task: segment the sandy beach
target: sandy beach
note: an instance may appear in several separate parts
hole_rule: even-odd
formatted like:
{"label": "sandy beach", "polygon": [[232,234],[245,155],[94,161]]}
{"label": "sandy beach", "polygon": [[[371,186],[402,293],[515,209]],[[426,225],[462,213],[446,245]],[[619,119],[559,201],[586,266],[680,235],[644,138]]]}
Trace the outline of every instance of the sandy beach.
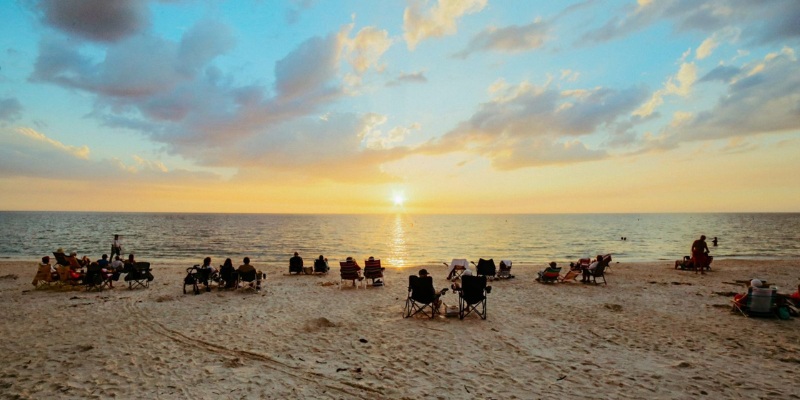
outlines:
{"label": "sandy beach", "polygon": [[[338,267],[326,276],[285,276],[285,267],[257,265],[268,273],[262,293],[219,291],[182,295],[185,266],[153,263],[156,278],[149,289],[130,290],[122,285],[99,293],[61,289],[36,289],[30,284],[37,263],[0,261],[0,361],[0,398],[266,398],[399,399],[664,398],[799,398],[800,332],[797,317],[790,320],[747,318],[730,312],[730,293],[744,290],[733,282],[758,277],[778,286],[783,294],[797,290],[799,261],[716,260],[707,276],[673,269],[672,262],[612,263],[607,286],[576,283],[538,284],[533,278],[545,265],[514,265],[515,279],[492,282],[487,318],[401,318],[409,275],[424,266],[432,273],[436,287],[445,287],[446,266],[429,265],[402,269],[387,267],[387,286],[339,290]],[[444,302],[457,305],[457,296],[448,292]]]}

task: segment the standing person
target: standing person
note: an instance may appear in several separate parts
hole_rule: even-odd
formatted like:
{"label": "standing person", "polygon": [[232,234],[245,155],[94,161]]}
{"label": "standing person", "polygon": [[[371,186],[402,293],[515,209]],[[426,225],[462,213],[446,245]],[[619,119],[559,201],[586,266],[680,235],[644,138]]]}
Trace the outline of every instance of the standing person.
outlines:
{"label": "standing person", "polygon": [[716,247],[718,246],[718,241],[717,237],[714,237],[712,241],[713,246]]}
{"label": "standing person", "polygon": [[119,256],[121,256],[122,246],[122,242],[118,234],[114,234],[114,240],[112,241],[110,258],[114,258],[115,254]]}
{"label": "standing person", "polygon": [[697,274],[698,270],[701,274],[705,274],[705,270],[708,265],[708,256],[709,250],[705,241],[706,238],[705,235],[701,235],[700,239],[694,241],[691,248],[692,259],[696,268],[695,271]]}

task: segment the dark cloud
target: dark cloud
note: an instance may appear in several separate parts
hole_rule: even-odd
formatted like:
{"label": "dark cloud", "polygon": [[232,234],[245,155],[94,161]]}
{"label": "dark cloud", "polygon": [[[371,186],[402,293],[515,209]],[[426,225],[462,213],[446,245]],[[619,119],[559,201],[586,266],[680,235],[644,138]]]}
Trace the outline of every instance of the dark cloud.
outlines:
{"label": "dark cloud", "polygon": [[603,128],[611,128],[615,121],[626,118],[649,94],[642,86],[620,91],[604,88],[587,91],[562,92],[549,88],[520,87],[507,89],[511,96],[483,104],[472,117],[438,140],[428,143],[416,151],[437,154],[458,151],[469,151],[488,157],[495,167],[506,170],[541,165],[570,163],[593,160],[605,157],[607,151],[600,149],[591,149],[580,141],[579,137],[597,133]]}
{"label": "dark cloud", "polygon": [[412,73],[401,73],[394,79],[388,82],[387,82],[386,86],[397,86],[401,84],[410,83],[427,83],[428,80],[423,71],[420,71]]}
{"label": "dark cloud", "polygon": [[729,86],[727,92],[721,97],[713,108],[698,113],[682,123],[666,128],[647,144],[652,148],[673,148],[684,142],[733,138],[800,130],[800,76],[796,72],[798,68],[798,62],[791,51],[787,50],[783,53],[769,56],[765,60],[742,68],[737,75],[728,77]]}
{"label": "dark cloud", "polygon": [[763,44],[768,43],[780,43],[786,40],[797,40],[800,36],[800,26],[797,22],[800,17],[800,2],[793,0],[771,0],[762,2],[746,0],[714,0],[706,1],[684,0],[654,1],[644,6],[626,5],[620,10],[624,17],[612,17],[600,27],[586,32],[583,36],[583,42],[595,43],[613,40],[634,33],[662,20],[673,20],[676,32],[688,31],[711,32],[727,28],[741,29],[741,37],[746,41]]}
{"label": "dark cloud", "polygon": [[702,77],[698,82],[720,81],[725,82],[729,82],[735,77],[741,73],[741,69],[736,67],[730,66],[724,66],[722,65],[715,68]]}
{"label": "dark cloud", "polygon": [[510,53],[528,51],[542,47],[547,39],[551,28],[549,22],[535,21],[531,23],[523,26],[516,25],[500,28],[491,28],[481,32],[472,38],[466,48],[459,52],[452,57],[464,59],[474,52],[487,51],[508,52]]}
{"label": "dark cloud", "polygon": [[0,98],[0,121],[10,122],[21,118],[22,106],[19,101],[15,98]]}
{"label": "dark cloud", "polygon": [[94,41],[107,42],[115,42],[140,32],[147,27],[149,20],[148,2],[143,0],[38,0],[35,4],[40,12],[43,22],[68,34]]}
{"label": "dark cloud", "polygon": [[293,24],[298,22],[302,13],[307,10],[311,8],[316,2],[316,0],[291,0],[292,6],[286,9],[285,15],[286,23]]}

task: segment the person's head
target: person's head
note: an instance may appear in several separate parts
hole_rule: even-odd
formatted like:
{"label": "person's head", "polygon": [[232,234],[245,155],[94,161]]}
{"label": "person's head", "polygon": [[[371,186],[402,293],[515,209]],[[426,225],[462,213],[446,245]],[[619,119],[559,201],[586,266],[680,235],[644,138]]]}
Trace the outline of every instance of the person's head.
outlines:
{"label": "person's head", "polygon": [[44,256],[43,258],[42,256],[42,260],[41,258],[43,264],[49,264],[50,259],[49,256]]}
{"label": "person's head", "polygon": [[63,248],[59,247],[56,251],[58,253],[64,253],[64,252]]}
{"label": "person's head", "polygon": [[70,253],[70,256],[77,256],[77,252],[73,251]]}
{"label": "person's head", "polygon": [[134,254],[132,253],[130,253],[128,257],[128,260],[132,262],[134,261]]}
{"label": "person's head", "polygon": [[230,258],[226,258],[226,260],[224,262],[224,266],[227,267],[231,267],[232,269],[232,260]]}
{"label": "person's head", "polygon": [[249,257],[244,257],[243,262],[246,265],[250,263],[250,261]]}
{"label": "person's head", "polygon": [[90,265],[90,267],[98,267],[98,263],[95,261],[96,262],[91,262]]}
{"label": "person's head", "polygon": [[204,257],[203,264],[204,266],[208,266],[210,265],[212,260],[211,257],[206,257],[205,259]]}
{"label": "person's head", "polygon": [[115,240],[119,239],[119,235],[117,234],[115,234],[114,237]]}
{"label": "person's head", "polygon": [[320,255],[319,257],[319,261],[320,259],[321,261],[325,259],[324,258],[323,255]]}
{"label": "person's head", "polygon": [[346,260],[347,262],[351,262],[353,261],[353,257],[347,257]]}
{"label": "person's head", "polygon": [[116,255],[115,258],[116,261],[120,261],[121,260],[120,255]]}
{"label": "person's head", "polygon": [[706,240],[706,236],[705,235],[701,235],[700,238],[700,240]]}
{"label": "person's head", "polygon": [[427,270],[425,269],[420,269],[418,273],[419,277],[427,277],[429,275]]}
{"label": "person's head", "polygon": [[367,259],[370,261],[374,261],[374,257],[372,256],[371,256]]}
{"label": "person's head", "polygon": [[294,256],[296,257],[299,256],[298,252],[294,252]]}
{"label": "person's head", "polygon": [[555,268],[557,267],[557,263],[555,261],[551,261],[549,264],[549,265],[551,268]]}
{"label": "person's head", "polygon": [[602,262],[603,260],[603,255],[598,254],[596,258],[596,259],[598,262]]}
{"label": "person's head", "polygon": [[108,257],[108,255],[106,254],[104,254],[100,257],[104,260],[106,260]]}
{"label": "person's head", "polygon": [[750,281],[750,286],[756,288],[760,288],[762,285],[762,281],[756,278]]}

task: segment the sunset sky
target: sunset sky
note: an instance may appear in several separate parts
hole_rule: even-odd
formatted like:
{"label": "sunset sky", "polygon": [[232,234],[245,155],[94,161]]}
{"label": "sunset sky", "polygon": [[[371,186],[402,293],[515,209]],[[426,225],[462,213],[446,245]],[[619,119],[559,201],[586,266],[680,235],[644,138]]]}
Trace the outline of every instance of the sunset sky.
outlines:
{"label": "sunset sky", "polygon": [[0,210],[69,210],[274,213],[516,213],[800,211],[800,0],[701,0],[577,1],[489,0],[373,1],[303,0],[287,1],[23,0],[0,3]]}

